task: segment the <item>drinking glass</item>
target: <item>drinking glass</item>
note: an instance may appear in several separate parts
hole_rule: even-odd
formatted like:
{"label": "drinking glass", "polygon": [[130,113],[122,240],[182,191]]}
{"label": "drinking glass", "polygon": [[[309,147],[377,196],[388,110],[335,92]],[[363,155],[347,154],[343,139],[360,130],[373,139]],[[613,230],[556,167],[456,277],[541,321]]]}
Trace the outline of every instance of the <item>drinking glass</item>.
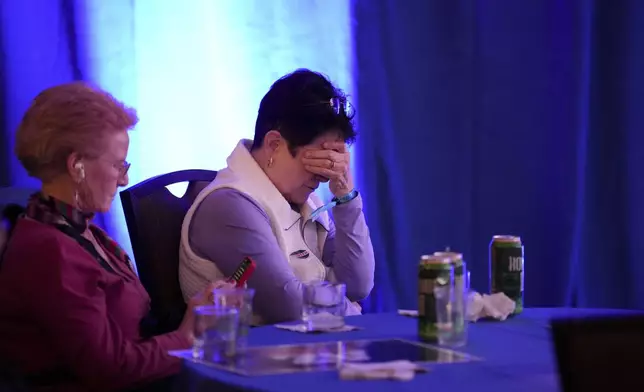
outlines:
{"label": "drinking glass", "polygon": [[464,261],[463,264],[463,274],[455,277],[454,282],[450,285],[435,288],[435,292],[438,329],[438,344],[453,347],[459,347],[463,346],[467,343],[468,333],[468,329],[467,312],[470,282],[469,275]]}
{"label": "drinking glass", "polygon": [[209,305],[199,306],[194,308],[194,331],[193,358],[204,359],[214,362],[219,362],[227,359],[235,354],[236,340],[239,321],[238,313],[237,309],[220,307]]}
{"label": "drinking glass", "polygon": [[252,306],[255,290],[246,288],[222,288],[213,290],[213,305],[219,307],[237,309],[239,316],[236,345],[236,352],[239,353],[245,351],[248,345],[248,335],[250,327],[252,323],[253,313],[253,308]]}
{"label": "drinking glass", "polygon": [[303,285],[303,309],[302,320],[309,331],[324,329],[334,329],[344,327],[346,285],[339,283],[332,283],[324,281],[317,281]]}

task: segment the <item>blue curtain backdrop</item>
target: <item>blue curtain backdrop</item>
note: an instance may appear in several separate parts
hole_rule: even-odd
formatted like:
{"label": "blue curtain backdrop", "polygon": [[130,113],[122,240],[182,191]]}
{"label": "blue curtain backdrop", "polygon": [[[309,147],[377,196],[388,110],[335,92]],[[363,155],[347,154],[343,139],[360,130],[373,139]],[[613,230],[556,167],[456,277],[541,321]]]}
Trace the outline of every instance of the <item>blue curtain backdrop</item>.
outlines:
{"label": "blue curtain backdrop", "polygon": [[377,283],[381,289],[375,303],[385,309],[415,306],[415,271],[419,255],[449,246],[463,252],[470,263],[474,289],[487,290],[487,246],[493,234],[514,234],[522,236],[526,251],[525,299],[528,306],[575,304],[592,307],[644,307],[644,265],[641,258],[644,245],[644,155],[644,112],[640,106],[644,90],[644,1],[477,0],[423,1],[367,0],[354,2],[357,92],[359,98],[361,167],[369,221],[379,256]]}
{"label": "blue curtain backdrop", "polygon": [[[528,306],[576,304],[580,306],[644,308],[644,268],[639,258],[644,246],[644,179],[641,175],[644,115],[637,106],[644,91],[644,2],[633,0],[503,0],[353,1],[165,0],[1,0],[0,5],[1,186],[33,186],[12,155],[13,132],[28,103],[38,91],[54,84],[77,79],[93,80],[139,110],[143,122],[132,135],[132,183],[163,172],[192,167],[219,169],[236,138],[251,135],[257,103],[274,78],[300,66],[322,70],[352,94],[358,110],[360,133],[357,146],[356,170],[377,255],[377,287],[364,308],[374,311],[416,306],[416,269],[419,255],[448,247],[465,253],[471,268],[474,289],[487,291],[487,245],[493,234],[518,234],[526,244],[526,301]],[[118,203],[103,224],[126,248],[129,242]]]}

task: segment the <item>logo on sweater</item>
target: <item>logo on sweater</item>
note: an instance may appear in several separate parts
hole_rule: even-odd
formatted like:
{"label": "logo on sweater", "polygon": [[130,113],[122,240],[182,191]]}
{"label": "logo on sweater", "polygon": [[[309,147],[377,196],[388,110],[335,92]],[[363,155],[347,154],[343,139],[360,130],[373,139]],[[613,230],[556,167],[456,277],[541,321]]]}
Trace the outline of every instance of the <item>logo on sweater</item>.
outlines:
{"label": "logo on sweater", "polygon": [[299,259],[305,259],[309,257],[309,252],[306,250],[299,250],[292,253],[291,252],[291,256],[294,256],[298,258]]}

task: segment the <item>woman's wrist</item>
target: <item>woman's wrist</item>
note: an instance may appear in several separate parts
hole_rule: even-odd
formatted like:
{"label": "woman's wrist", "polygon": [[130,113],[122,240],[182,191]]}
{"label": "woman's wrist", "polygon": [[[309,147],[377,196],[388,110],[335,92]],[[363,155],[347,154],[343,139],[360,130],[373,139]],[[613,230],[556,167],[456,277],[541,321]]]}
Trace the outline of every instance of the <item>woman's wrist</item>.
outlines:
{"label": "woman's wrist", "polygon": [[338,196],[334,197],[333,201],[335,202],[335,205],[341,205],[349,202],[355,199],[359,194],[359,193],[354,187],[354,189],[347,193],[343,195],[338,197]]}

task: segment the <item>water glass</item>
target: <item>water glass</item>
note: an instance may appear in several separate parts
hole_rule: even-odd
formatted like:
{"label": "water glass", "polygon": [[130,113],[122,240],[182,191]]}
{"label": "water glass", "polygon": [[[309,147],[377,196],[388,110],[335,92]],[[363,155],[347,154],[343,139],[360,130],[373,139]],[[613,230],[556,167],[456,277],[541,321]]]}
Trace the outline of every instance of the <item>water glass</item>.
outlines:
{"label": "water glass", "polygon": [[193,357],[199,359],[204,359],[215,362],[219,362],[231,357],[235,354],[236,340],[239,321],[238,313],[237,309],[206,305],[194,307],[194,332]]}
{"label": "water glass", "polygon": [[303,308],[302,321],[310,331],[324,329],[332,329],[344,327],[346,285],[339,283],[332,283],[324,281],[319,281],[303,285]]}
{"label": "water glass", "polygon": [[437,314],[438,340],[439,344],[452,347],[459,347],[463,346],[467,343],[468,331],[467,312],[469,292],[469,274],[464,261],[463,266],[463,273],[455,276],[453,284],[435,288],[436,308]]}
{"label": "water glass", "polygon": [[248,336],[253,317],[253,307],[252,307],[255,290],[246,288],[213,289],[213,305],[219,307],[236,309],[239,315],[239,319],[236,344],[236,352],[239,353],[245,351],[248,345]]}

